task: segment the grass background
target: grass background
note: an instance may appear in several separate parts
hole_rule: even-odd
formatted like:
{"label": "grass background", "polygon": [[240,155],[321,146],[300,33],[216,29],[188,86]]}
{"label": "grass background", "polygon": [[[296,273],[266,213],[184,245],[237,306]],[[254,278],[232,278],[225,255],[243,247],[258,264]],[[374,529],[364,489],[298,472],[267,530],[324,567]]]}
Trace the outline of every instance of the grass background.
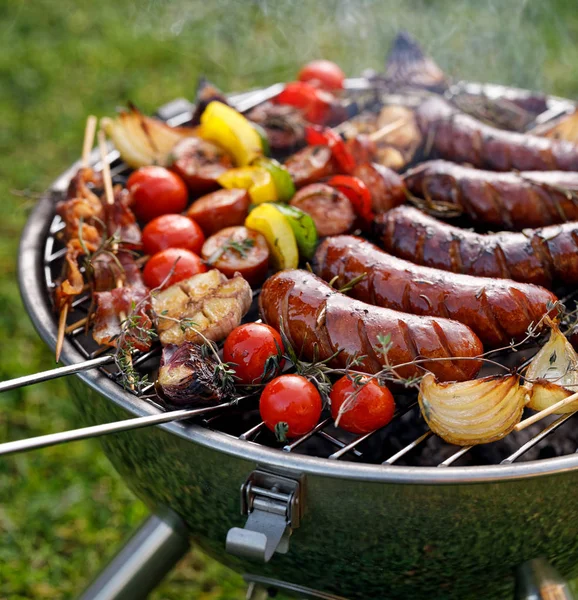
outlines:
{"label": "grass background", "polygon": [[[0,201],[0,380],[51,367],[54,360],[34,333],[19,298],[16,282],[16,259],[19,234],[34,200],[12,193],[16,190],[39,193],[79,155],[86,115],[107,115],[130,99],[147,112],[176,96],[193,96],[199,74],[205,74],[228,92],[293,77],[300,64],[317,56],[337,60],[351,76],[368,67],[380,69],[388,46],[399,28],[411,31],[449,74],[464,78],[523,86],[571,97],[578,96],[578,13],[572,0],[461,2],[414,0],[384,2],[372,1],[232,1],[162,0],[79,2],[72,0],[4,0],[0,4]],[[116,546],[146,514],[143,505],[131,495],[104,457],[97,442],[91,441],[0,459],[0,599],[73,598],[107,560]],[[59,381],[5,393],[0,399],[0,442],[74,427],[75,417],[64,381]],[[241,578],[194,550],[154,594],[154,599],[209,598],[229,599],[245,597]]]}

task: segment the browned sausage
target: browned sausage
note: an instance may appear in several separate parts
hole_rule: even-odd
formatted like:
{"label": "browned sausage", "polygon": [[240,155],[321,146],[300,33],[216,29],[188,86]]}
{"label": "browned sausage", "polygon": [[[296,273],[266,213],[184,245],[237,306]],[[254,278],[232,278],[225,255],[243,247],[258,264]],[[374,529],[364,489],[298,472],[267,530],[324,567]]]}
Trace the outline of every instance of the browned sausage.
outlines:
{"label": "browned sausage", "polygon": [[287,159],[285,166],[289,172],[297,188],[317,182],[324,178],[335,174],[338,170],[335,163],[331,149],[327,146],[319,145],[313,145],[304,148]]}
{"label": "browned sausage", "polygon": [[[442,358],[447,359],[418,363],[443,381],[466,380],[475,376],[481,367],[478,360],[455,360],[456,357],[473,358],[482,352],[482,343],[469,327],[449,319],[418,316],[372,306],[350,298],[334,290],[310,272],[301,270],[286,270],[278,273],[267,280],[262,289],[259,300],[261,314],[265,322],[279,330],[281,326],[294,349],[306,360],[312,360],[315,355],[321,360],[327,359],[339,352],[332,362],[334,366],[343,368],[352,357],[359,357],[363,362],[355,369],[370,373],[380,372],[386,360],[379,351],[380,344],[378,336],[391,335],[391,348],[387,354],[387,362],[392,366],[405,364],[419,358],[425,359]],[[424,374],[416,363],[398,369],[398,374],[404,378]]]}
{"label": "browned sausage", "polygon": [[450,318],[469,326],[478,336],[486,348],[494,348],[508,345],[513,339],[518,341],[524,337],[530,324],[537,324],[557,299],[555,295],[542,287],[520,283],[505,279],[485,278],[459,274],[452,274],[436,269],[416,265],[385,253],[369,242],[353,236],[334,236],[326,239],[319,247],[314,258],[313,268],[315,273],[328,282],[336,278],[334,285],[339,288],[365,273],[366,277],[357,283],[347,294],[357,299],[371,304],[414,314]]}
{"label": "browned sausage", "polygon": [[394,171],[382,165],[374,163],[368,163],[357,166],[352,174],[363,181],[371,192],[372,200],[372,208],[375,213],[379,214],[387,211],[394,207],[404,203],[406,201],[405,184],[399,175]]}
{"label": "browned sausage", "polygon": [[315,224],[319,236],[336,235],[350,230],[355,220],[355,214],[350,200],[342,193],[336,189],[326,184],[312,184],[299,190],[291,200],[290,204],[302,210],[311,216]]}
{"label": "browned sausage", "polygon": [[243,189],[223,189],[204,196],[195,201],[188,210],[186,214],[198,223],[206,236],[209,236],[226,227],[242,225],[249,212],[250,201],[250,197],[247,191]]}
{"label": "browned sausage", "polygon": [[474,221],[509,229],[518,230],[529,227],[539,227],[578,219],[578,173],[558,171],[529,171],[513,173],[499,173],[471,168],[440,160],[424,162],[404,174],[405,183],[412,194],[434,201],[456,204]]}
{"label": "browned sausage", "polygon": [[392,254],[419,264],[453,272],[488,277],[506,278],[521,282],[537,284],[551,289],[554,284],[578,285],[578,222],[527,230],[523,233],[503,232],[492,234],[481,234],[451,226],[408,206],[402,206],[376,218],[376,229],[386,250]]}
{"label": "browned sausage", "polygon": [[431,98],[418,107],[416,113],[417,121],[424,138],[426,147],[431,146],[436,156],[456,162],[466,162],[476,167],[499,171],[522,170],[549,170],[578,171],[578,146],[568,142],[502,130],[482,123],[476,119],[457,110],[440,98]]}
{"label": "browned sausage", "polygon": [[216,179],[233,165],[230,157],[214,144],[196,137],[188,137],[178,142],[171,151],[172,163],[169,167],[178,174],[185,182],[192,193],[198,195],[210,192],[220,187]]}
{"label": "browned sausage", "polygon": [[230,279],[238,272],[251,286],[258,286],[266,279],[268,269],[269,249],[266,240],[262,234],[256,231],[248,229],[243,226],[224,228],[206,240],[202,248],[202,256],[205,261],[220,271]]}

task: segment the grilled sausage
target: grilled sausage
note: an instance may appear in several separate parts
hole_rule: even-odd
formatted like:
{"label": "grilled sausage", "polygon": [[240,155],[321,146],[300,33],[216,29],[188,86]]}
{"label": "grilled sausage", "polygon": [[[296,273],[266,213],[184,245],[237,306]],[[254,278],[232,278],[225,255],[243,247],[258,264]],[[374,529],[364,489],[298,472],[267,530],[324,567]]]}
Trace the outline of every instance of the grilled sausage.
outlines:
{"label": "grilled sausage", "polygon": [[406,199],[405,188],[405,184],[399,175],[393,170],[379,164],[373,163],[366,163],[356,167],[352,174],[364,182],[370,191],[372,198],[372,208],[375,213],[379,214],[387,211],[394,207],[404,203]]}
{"label": "grilled sausage", "polygon": [[350,200],[340,191],[326,184],[311,184],[299,190],[291,200],[290,205],[302,210],[311,216],[315,224],[319,236],[336,235],[350,230],[355,220],[355,214]]}
{"label": "grilled sausage", "polygon": [[315,355],[321,360],[327,359],[338,353],[330,363],[343,369],[352,357],[360,357],[361,365],[354,368],[369,373],[379,372],[387,360],[379,351],[380,344],[378,336],[391,335],[391,347],[387,355],[389,365],[401,365],[422,358],[429,359],[438,358],[449,359],[432,361],[400,367],[396,373],[405,378],[423,374],[422,367],[431,371],[442,381],[465,380],[475,377],[480,367],[480,360],[456,360],[456,358],[474,358],[482,352],[482,343],[469,327],[448,319],[411,315],[384,308],[378,308],[350,298],[336,291],[308,271],[288,270],[277,273],[266,281],[259,297],[260,310],[263,320],[277,329],[282,327],[293,348],[306,360],[312,360]]}
{"label": "grilled sausage", "polygon": [[524,337],[530,324],[538,322],[557,299],[555,295],[542,287],[520,283],[505,279],[473,277],[469,275],[452,274],[436,269],[416,265],[385,253],[369,242],[353,236],[338,236],[328,238],[320,245],[315,255],[313,265],[314,272],[327,281],[337,278],[334,285],[339,288],[366,272],[366,277],[357,283],[347,295],[367,303],[413,314],[450,318],[469,326],[481,340],[487,349],[508,345],[512,339],[519,340]]}
{"label": "grilled sausage", "polygon": [[234,226],[239,226],[243,224],[249,212],[250,200],[250,196],[245,189],[222,189],[201,197],[193,203],[187,211],[186,215],[198,223],[206,236],[210,236],[224,228]]}
{"label": "grilled sausage", "polygon": [[402,206],[377,217],[375,223],[377,232],[385,249],[392,254],[419,264],[453,272],[486,277],[494,277],[541,285],[550,289],[557,283],[572,285],[578,284],[578,223],[569,223],[528,230],[522,233],[506,232],[491,234],[481,234],[451,226],[408,206]]}
{"label": "grilled sausage", "polygon": [[313,145],[304,148],[288,158],[284,165],[289,172],[297,188],[320,181],[323,178],[336,174],[338,170],[335,163],[331,149],[327,146],[319,145]]}
{"label": "grilled sausage", "polygon": [[171,151],[172,163],[170,168],[178,174],[185,182],[192,193],[198,195],[210,192],[219,188],[218,177],[233,166],[231,159],[216,145],[200,138],[188,137],[178,142]]}
{"label": "grilled sausage", "polygon": [[578,146],[568,142],[502,130],[482,123],[476,119],[457,110],[440,98],[431,98],[419,106],[416,111],[417,122],[424,138],[426,147],[430,145],[437,156],[456,162],[466,162],[476,167],[499,171],[522,170],[533,170],[540,171],[549,170],[578,171]]}
{"label": "grilled sausage", "polygon": [[456,204],[474,221],[509,229],[518,230],[529,227],[539,227],[578,219],[578,173],[554,171],[545,172],[531,171],[512,173],[498,173],[466,167],[440,160],[423,163],[408,171],[403,178],[411,194],[434,201]]}

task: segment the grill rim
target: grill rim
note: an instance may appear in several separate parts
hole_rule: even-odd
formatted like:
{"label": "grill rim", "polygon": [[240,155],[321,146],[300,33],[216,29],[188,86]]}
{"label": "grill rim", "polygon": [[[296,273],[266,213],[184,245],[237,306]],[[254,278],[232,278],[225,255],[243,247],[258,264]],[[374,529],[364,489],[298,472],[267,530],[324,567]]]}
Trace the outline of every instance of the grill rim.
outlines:
{"label": "grill rim", "polygon": [[[438,468],[359,463],[345,460],[336,461],[318,457],[288,453],[192,424],[168,423],[159,426],[166,432],[225,454],[271,467],[307,474],[353,480],[384,483],[427,485],[513,481],[542,476],[551,476],[578,470],[578,454],[518,463]],[[54,212],[53,193],[65,190],[71,177],[82,164],[78,160],[54,181],[32,211],[23,230],[19,246],[17,273],[21,297],[25,308],[40,338],[54,351],[56,344],[57,324],[48,299],[48,291],[44,285],[44,248]],[[128,392],[97,369],[76,374],[87,385],[134,417],[158,414],[162,412],[150,403]],[[61,360],[66,366],[86,360],[69,339],[65,339]],[[556,103],[572,105],[567,99],[548,97]],[[91,154],[91,165],[99,161],[98,151]],[[494,89],[502,86],[471,84],[483,88]]]}

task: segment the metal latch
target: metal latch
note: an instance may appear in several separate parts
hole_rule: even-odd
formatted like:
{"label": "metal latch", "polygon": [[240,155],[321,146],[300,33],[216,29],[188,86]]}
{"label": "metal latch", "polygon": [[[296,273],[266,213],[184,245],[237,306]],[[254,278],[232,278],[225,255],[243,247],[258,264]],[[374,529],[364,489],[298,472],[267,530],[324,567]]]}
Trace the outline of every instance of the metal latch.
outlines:
{"label": "metal latch", "polygon": [[227,551],[238,556],[258,559],[268,562],[276,551],[282,554],[287,553],[289,546],[289,538],[293,530],[299,526],[302,515],[302,486],[301,481],[256,469],[241,487],[241,513],[249,516],[244,528],[231,528],[227,534],[226,545]]}

